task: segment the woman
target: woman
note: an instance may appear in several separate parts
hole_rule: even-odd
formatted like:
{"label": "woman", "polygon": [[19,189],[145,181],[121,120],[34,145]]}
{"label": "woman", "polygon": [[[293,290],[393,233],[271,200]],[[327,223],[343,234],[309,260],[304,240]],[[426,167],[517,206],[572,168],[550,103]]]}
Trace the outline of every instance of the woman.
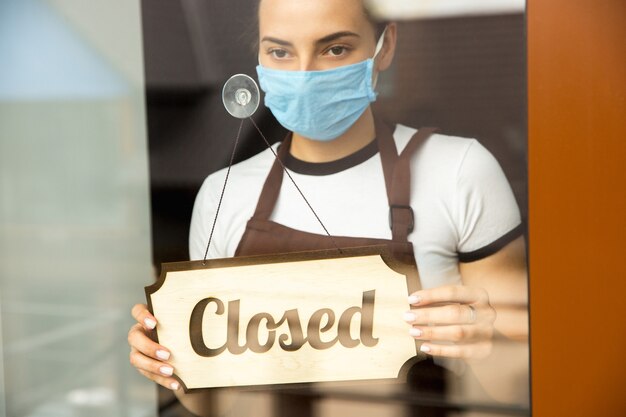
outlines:
{"label": "woman", "polygon": [[[423,289],[408,298],[414,308],[405,314],[408,336],[424,341],[422,351],[433,356],[463,358],[485,357],[490,352],[494,330],[514,338],[526,335],[525,317],[526,293],[525,251],[517,206],[503,173],[491,155],[475,141],[434,134],[426,129],[417,130],[402,126],[390,127],[375,119],[369,103],[375,99],[374,87],[379,73],[390,67],[396,46],[397,26],[390,22],[381,34],[367,13],[361,0],[261,0],[259,7],[259,79],[268,106],[281,124],[294,133],[280,146],[279,155],[333,237],[324,236],[321,227],[291,183],[282,180],[282,169],[268,150],[232,168],[229,189],[244,190],[223,203],[209,257],[223,257],[271,252],[379,243],[389,244],[399,257],[415,257]],[[158,323],[142,304],[134,306],[133,315],[139,322],[130,330],[131,363],[147,378],[176,391],[184,404],[197,412],[203,408],[199,395],[184,395],[172,375],[175,371],[167,362],[170,351],[147,338],[146,332]],[[190,232],[190,259],[203,259],[209,226],[225,174],[223,170],[208,177],[197,196]],[[496,320],[496,309],[500,317],[521,316],[521,320]],[[409,161],[394,177],[394,168]]]}

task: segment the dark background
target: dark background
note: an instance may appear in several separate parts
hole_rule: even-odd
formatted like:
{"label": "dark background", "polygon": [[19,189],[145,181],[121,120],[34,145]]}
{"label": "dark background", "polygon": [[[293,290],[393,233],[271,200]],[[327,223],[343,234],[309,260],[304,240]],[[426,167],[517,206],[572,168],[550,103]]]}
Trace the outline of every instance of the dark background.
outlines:
{"label": "dark background", "polygon": [[[189,223],[195,195],[206,176],[227,165],[240,121],[227,114],[220,99],[223,83],[234,74],[245,73],[256,79],[256,31],[255,0],[143,0],[142,4],[152,209],[153,259],[157,268],[163,262],[187,260]],[[415,127],[437,125],[442,133],[476,138],[497,157],[511,183],[525,222],[527,217],[525,20],[523,14],[514,14],[418,20],[399,23],[399,43],[394,64],[379,80],[378,89],[381,93],[373,108],[387,120]],[[244,160],[264,149],[265,145],[249,122],[245,122],[235,161]],[[267,109],[261,106],[253,118],[271,142],[281,140],[285,133]],[[161,394],[162,416],[187,415],[164,390]]]}

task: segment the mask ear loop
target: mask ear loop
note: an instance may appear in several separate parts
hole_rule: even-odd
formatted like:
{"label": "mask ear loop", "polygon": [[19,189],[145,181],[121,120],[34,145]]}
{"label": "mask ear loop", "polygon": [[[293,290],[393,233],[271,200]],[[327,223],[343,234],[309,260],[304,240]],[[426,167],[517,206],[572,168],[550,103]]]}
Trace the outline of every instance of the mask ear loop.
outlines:
{"label": "mask ear loop", "polygon": [[[384,42],[387,27],[386,25],[382,33],[377,42],[374,55],[372,58],[372,64],[374,64],[375,60],[382,49]],[[374,89],[376,88],[379,72],[376,72],[372,81],[372,88]]]}
{"label": "mask ear loop", "polygon": [[383,45],[384,45],[384,41],[387,28],[387,26],[386,25],[382,33],[377,42],[375,53],[372,59],[376,59],[377,56],[382,49]]}

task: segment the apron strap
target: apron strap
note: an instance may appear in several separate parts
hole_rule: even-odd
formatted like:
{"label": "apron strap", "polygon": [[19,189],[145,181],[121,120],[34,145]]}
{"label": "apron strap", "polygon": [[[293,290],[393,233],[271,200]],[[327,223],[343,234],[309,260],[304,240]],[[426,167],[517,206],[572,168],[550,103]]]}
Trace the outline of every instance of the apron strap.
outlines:
{"label": "apron strap", "polygon": [[[379,147],[389,205],[389,222],[392,233],[392,239],[396,242],[408,242],[408,236],[414,229],[414,214],[410,205],[411,189],[411,172],[410,167],[411,157],[420,145],[438,129],[434,128],[421,128],[413,136],[400,155],[398,155],[391,126],[381,120],[375,120],[377,142]],[[261,192],[253,217],[260,220],[269,220],[273,212],[280,193],[283,179],[283,168],[279,161],[275,160],[266,179]],[[284,162],[288,157],[292,136],[290,132],[278,149],[278,158]]]}
{"label": "apron strap", "polygon": [[410,203],[411,191],[411,172],[410,165],[412,156],[422,143],[438,129],[434,128],[421,128],[414,134],[400,155],[398,155],[391,127],[381,120],[376,120],[377,136],[389,204],[389,225],[392,232],[392,240],[396,242],[407,242],[409,234],[413,231],[415,224],[414,213]]}
{"label": "apron strap", "polygon": [[393,138],[393,128],[383,120],[375,117],[375,122],[376,138],[378,145],[385,181],[386,189],[389,205],[392,205],[392,189],[393,171],[398,159],[398,154],[395,142]]}
{"label": "apron strap", "polygon": [[258,219],[269,220],[274,209],[281,189],[283,178],[283,169],[280,161],[286,161],[288,156],[292,137],[292,133],[290,131],[279,147],[277,154],[279,160],[275,160],[266,179],[259,198],[253,217]]}

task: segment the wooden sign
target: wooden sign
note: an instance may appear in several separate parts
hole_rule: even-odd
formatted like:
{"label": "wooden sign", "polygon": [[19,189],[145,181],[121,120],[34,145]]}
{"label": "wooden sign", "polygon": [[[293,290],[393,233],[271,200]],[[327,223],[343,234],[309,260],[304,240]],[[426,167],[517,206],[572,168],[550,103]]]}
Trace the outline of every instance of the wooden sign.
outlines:
{"label": "wooden sign", "polygon": [[397,378],[404,364],[416,355],[416,341],[408,335],[409,327],[401,318],[409,308],[407,294],[418,289],[417,268],[397,262],[384,247],[377,246],[342,250],[306,252],[272,256],[256,256],[191,262],[164,264],[159,281],[145,289],[149,307],[159,322],[157,329],[158,341],[172,351],[171,362],[185,391],[201,388],[262,385],[292,383]]}

